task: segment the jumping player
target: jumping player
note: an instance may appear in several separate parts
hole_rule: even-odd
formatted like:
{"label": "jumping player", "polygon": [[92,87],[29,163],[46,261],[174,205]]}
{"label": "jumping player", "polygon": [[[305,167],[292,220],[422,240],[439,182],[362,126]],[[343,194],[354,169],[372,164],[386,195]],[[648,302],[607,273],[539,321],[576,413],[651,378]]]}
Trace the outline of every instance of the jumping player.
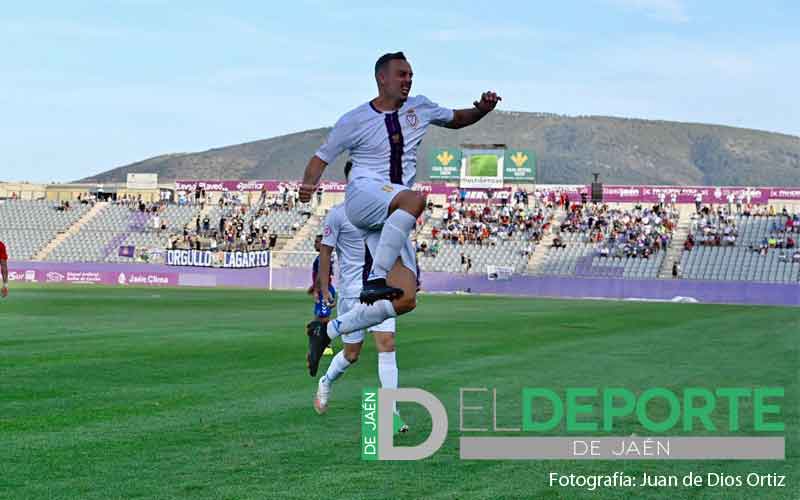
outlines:
{"label": "jumping player", "polygon": [[354,166],[346,189],[345,212],[350,222],[361,231],[374,260],[369,277],[360,294],[360,303],[327,325],[313,320],[307,327],[309,342],[309,365],[315,370],[322,353],[332,338],[376,325],[388,319],[415,309],[417,274],[415,254],[409,236],[424,208],[424,199],[411,190],[415,180],[417,148],[430,124],[456,129],[474,124],[494,109],[501,98],[493,92],[484,92],[471,109],[452,110],[439,106],[423,96],[410,96],[413,72],[403,52],[382,55],[376,62],[374,71],[379,96],[342,116],[334,126],[325,142],[307,164],[300,190],[300,200],[307,203],[315,191],[325,167],[345,151],[349,151]]}

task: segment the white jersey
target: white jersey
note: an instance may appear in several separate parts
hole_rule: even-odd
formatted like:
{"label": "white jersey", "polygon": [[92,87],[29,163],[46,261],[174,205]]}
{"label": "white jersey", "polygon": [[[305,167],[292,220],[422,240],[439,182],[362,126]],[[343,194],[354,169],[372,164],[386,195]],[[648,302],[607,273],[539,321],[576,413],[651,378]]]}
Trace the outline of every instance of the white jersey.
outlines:
{"label": "white jersey", "polygon": [[454,114],[454,110],[441,107],[422,95],[409,97],[399,110],[392,112],[381,112],[368,102],[343,115],[335,124],[324,144],[317,151],[316,156],[327,163],[331,163],[345,150],[349,151],[353,167],[349,177],[351,181],[369,179],[412,187],[416,176],[417,150],[429,125],[432,124],[442,126],[452,121]]}
{"label": "white jersey", "polygon": [[324,221],[322,244],[335,248],[338,262],[336,273],[336,282],[339,296],[343,298],[359,297],[363,283],[363,270],[365,258],[365,243],[361,231],[351,224],[346,215],[344,202],[330,209]]}

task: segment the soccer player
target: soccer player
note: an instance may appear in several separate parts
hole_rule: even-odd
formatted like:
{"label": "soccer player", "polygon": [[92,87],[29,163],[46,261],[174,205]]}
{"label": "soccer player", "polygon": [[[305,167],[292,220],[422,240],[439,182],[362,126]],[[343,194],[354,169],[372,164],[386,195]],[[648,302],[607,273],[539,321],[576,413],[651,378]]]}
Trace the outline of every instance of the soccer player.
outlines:
{"label": "soccer player", "polygon": [[0,288],[0,295],[3,299],[8,296],[8,257],[6,248],[4,243],[0,240],[0,273],[2,277],[2,288]]}
{"label": "soccer player", "polygon": [[[322,292],[324,302],[331,303],[336,299],[325,292],[328,288],[328,278],[330,271],[325,267],[331,262],[330,255],[335,248],[338,261],[336,280],[339,287],[339,295],[336,307],[339,315],[344,314],[358,304],[363,282],[369,269],[366,265],[370,258],[360,231],[351,224],[346,215],[344,204],[338,204],[329,211],[324,222],[323,237],[320,250],[319,287]],[[344,347],[333,359],[326,373],[319,379],[317,392],[314,401],[314,409],[321,414],[327,411],[328,403],[333,383],[354,363],[358,360],[363,344],[366,330],[360,329],[341,336]],[[371,328],[378,352],[378,374],[382,388],[398,388],[398,372],[395,349],[395,318],[389,318]],[[395,409],[394,426],[396,432],[408,432],[408,426],[404,423]],[[345,176],[348,177],[352,163],[348,162],[345,168]],[[314,369],[312,376],[317,375]]]}
{"label": "soccer player", "polygon": [[[331,263],[331,253],[326,251],[323,256],[323,249],[322,245],[323,237],[322,233],[315,236],[314,248],[318,253],[312,265],[312,283],[307,292],[314,297],[314,316],[318,321],[325,322],[329,320],[331,313],[331,309],[335,303],[336,292],[334,287],[330,280],[332,274]],[[327,274],[325,290],[325,294],[322,293],[320,274],[319,273],[322,266]],[[325,266],[320,265],[321,262],[327,262]],[[322,300],[327,296],[329,300]]]}
{"label": "soccer player", "polygon": [[[336,291],[330,279],[332,273],[331,264],[331,254],[327,251],[323,256],[322,245],[322,235],[318,234],[315,239],[314,247],[318,254],[313,263],[312,268],[312,283],[307,292],[314,298],[314,314],[315,320],[325,324],[330,320],[332,309],[335,305],[336,295]],[[320,282],[319,275],[321,261],[329,263],[325,267],[325,272],[327,276],[326,283],[326,292],[327,300],[325,300],[319,286]],[[323,355],[333,355],[334,351],[329,345],[324,350]]]}
{"label": "soccer player", "polygon": [[411,190],[415,180],[417,148],[430,124],[458,129],[475,123],[494,109],[501,98],[491,91],[483,93],[470,109],[451,110],[437,105],[424,96],[410,96],[413,72],[403,52],[384,54],[376,61],[374,73],[378,88],[378,96],[342,116],[334,126],[325,142],[308,162],[300,189],[300,200],[308,203],[326,166],[347,149],[354,166],[346,190],[345,209],[348,220],[362,232],[374,260],[369,277],[360,294],[360,304],[326,325],[312,321],[307,327],[309,342],[309,363],[313,367],[332,338],[378,324],[389,318],[409,312],[415,308],[417,275],[415,255],[409,236],[424,208],[424,199]]}

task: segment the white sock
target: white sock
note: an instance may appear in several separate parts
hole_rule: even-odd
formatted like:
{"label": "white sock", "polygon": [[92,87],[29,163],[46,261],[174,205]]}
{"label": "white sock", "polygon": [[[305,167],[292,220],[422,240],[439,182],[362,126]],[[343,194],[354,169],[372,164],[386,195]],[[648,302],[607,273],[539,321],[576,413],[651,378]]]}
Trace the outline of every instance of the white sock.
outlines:
{"label": "white sock", "polygon": [[373,267],[369,278],[386,278],[389,272],[395,263],[416,224],[416,218],[408,212],[401,209],[397,209],[387,218],[382,229],[379,242],[374,256]]}
{"label": "white sock", "polygon": [[327,323],[327,334],[332,340],[340,335],[371,327],[380,323],[389,318],[398,316],[389,300],[380,300],[371,305],[359,304],[348,312],[339,316],[334,320]]}
{"label": "white sock", "polygon": [[[387,388],[394,389],[398,387],[398,370],[396,360],[396,354],[393,350],[392,352],[378,352],[378,373],[380,382],[382,388]],[[393,409],[394,413],[397,413],[396,403],[394,403]]]}
{"label": "white sock", "polygon": [[340,377],[351,364],[344,356],[344,351],[342,348],[334,357],[324,377],[326,382],[330,384]]}

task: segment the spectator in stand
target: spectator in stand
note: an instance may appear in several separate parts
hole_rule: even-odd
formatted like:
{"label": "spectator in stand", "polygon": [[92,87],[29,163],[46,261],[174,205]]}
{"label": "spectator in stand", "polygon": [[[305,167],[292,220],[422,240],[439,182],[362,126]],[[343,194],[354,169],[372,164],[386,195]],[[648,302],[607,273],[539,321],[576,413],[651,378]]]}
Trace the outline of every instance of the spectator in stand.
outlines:
{"label": "spectator in stand", "polygon": [[695,196],[694,201],[695,199],[695,205],[697,214],[698,213],[700,213],[702,204],[703,196],[702,192],[698,192]]}

